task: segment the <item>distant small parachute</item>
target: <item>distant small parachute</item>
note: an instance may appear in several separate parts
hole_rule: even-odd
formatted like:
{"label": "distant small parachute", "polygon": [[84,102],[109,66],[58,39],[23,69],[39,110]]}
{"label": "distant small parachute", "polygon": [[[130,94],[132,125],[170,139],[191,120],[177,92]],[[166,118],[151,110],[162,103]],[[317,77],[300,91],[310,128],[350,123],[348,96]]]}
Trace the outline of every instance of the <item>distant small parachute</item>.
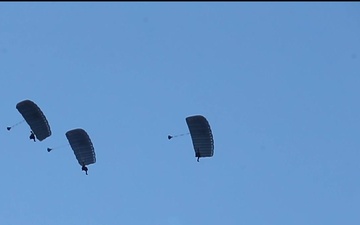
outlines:
{"label": "distant small parachute", "polygon": [[[16,106],[17,109],[23,117],[30,127],[32,131],[30,137],[30,138],[35,140],[34,134],[38,140],[42,141],[48,137],[51,136],[51,132],[49,124],[45,116],[38,106],[33,102],[30,100],[26,100],[19,102]],[[7,130],[10,130],[13,126],[18,125],[16,124],[10,127],[7,127]],[[22,121],[18,123],[19,125]]]}
{"label": "distant small parachute", "polygon": [[[186,122],[188,126],[192,140],[194,149],[195,151],[195,157],[197,157],[197,161],[199,161],[199,158],[204,157],[212,157],[214,153],[214,142],[212,132],[209,124],[205,117],[200,115],[196,115],[194,116],[190,116],[186,118]],[[181,134],[179,135],[168,135],[169,140],[175,137],[182,136],[186,134]]]}
{"label": "distant small parachute", "polygon": [[212,157],[214,153],[214,142],[212,132],[209,124],[205,117],[204,117],[200,115],[194,115],[196,116],[191,116],[186,118],[186,120],[190,133],[192,139],[193,145],[195,151],[195,155],[198,159],[202,157]]}
{"label": "distant small parachute", "polygon": [[83,129],[79,128],[78,129],[74,129],[67,132],[66,131],[66,136],[69,142],[71,147],[73,150],[77,160],[78,160],[78,163],[82,166],[82,170],[86,172],[86,176],[87,174],[88,168],[85,166],[96,162],[96,158],[94,148],[89,136]]}

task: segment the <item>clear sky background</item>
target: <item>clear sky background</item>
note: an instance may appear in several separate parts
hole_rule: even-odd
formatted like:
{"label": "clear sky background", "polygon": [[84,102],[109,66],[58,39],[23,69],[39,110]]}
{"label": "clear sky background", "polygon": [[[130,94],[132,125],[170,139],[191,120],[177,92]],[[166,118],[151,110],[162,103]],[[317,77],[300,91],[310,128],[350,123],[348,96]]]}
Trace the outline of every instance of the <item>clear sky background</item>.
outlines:
{"label": "clear sky background", "polygon": [[[5,225],[220,225],[341,225],[360,225],[360,106],[360,3],[182,3],[178,2],[158,3],[94,3],[0,3],[0,75],[1,93],[0,223]],[[166,135],[189,132],[184,118],[198,114],[205,116],[210,124],[214,135],[215,151],[213,158],[203,158],[197,164],[190,135],[168,140]],[[14,106],[25,98],[33,101],[42,109],[50,124],[53,135],[43,141],[35,143],[29,140],[30,128],[25,122],[7,132],[6,127],[24,119]],[[95,147],[97,162],[89,166],[89,176],[82,172],[64,133],[75,128],[83,128],[88,132]],[[48,154],[46,147],[58,147]]]}

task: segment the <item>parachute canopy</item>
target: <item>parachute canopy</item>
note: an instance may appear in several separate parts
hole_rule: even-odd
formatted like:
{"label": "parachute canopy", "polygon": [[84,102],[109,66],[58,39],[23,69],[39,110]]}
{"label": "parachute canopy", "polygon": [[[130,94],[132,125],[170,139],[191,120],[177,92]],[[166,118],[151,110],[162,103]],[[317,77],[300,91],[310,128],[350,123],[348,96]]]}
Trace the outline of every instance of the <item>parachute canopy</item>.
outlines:
{"label": "parachute canopy", "polygon": [[77,160],[80,165],[83,166],[95,163],[96,161],[95,153],[93,145],[87,133],[83,129],[77,128],[79,129],[74,129],[67,132],[66,131],[66,136],[69,142],[71,147],[73,150]]}
{"label": "parachute canopy", "polygon": [[196,116],[191,116],[186,118],[186,121],[189,129],[193,144],[195,152],[195,156],[199,158],[202,157],[212,157],[214,153],[214,142],[212,132],[209,124],[205,117],[204,117],[200,115],[194,115]]}
{"label": "parachute canopy", "polygon": [[25,120],[28,124],[38,140],[41,141],[45,139],[51,135],[51,132],[49,124],[45,116],[38,106],[33,102],[29,100],[25,100],[20,102],[16,105],[17,110],[21,113]]}

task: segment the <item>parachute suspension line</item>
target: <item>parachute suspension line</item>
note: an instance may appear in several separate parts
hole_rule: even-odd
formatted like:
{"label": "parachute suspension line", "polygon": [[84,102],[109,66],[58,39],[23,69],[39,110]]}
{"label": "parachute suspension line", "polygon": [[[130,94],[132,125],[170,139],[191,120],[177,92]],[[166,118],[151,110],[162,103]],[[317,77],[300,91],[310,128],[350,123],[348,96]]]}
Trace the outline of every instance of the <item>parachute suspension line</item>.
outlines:
{"label": "parachute suspension line", "polygon": [[48,146],[47,151],[49,152],[53,150],[54,149],[62,148],[67,146],[71,144],[63,144],[65,145],[61,145],[56,147],[50,148]]}
{"label": "parachute suspension line", "polygon": [[22,120],[11,126],[9,126],[8,125],[7,130],[10,131],[10,129],[16,126],[21,124],[21,123],[25,122],[25,119]]}
{"label": "parachute suspension line", "polygon": [[168,135],[168,138],[169,140],[173,138],[183,136],[191,134],[188,132],[189,133],[185,133],[174,135]]}

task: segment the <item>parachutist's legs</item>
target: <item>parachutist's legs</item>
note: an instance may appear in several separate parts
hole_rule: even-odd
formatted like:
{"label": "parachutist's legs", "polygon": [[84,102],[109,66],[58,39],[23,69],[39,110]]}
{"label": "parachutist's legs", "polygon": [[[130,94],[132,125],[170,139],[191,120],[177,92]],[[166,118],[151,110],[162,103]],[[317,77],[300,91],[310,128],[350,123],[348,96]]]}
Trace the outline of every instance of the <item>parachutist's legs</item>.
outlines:
{"label": "parachutist's legs", "polygon": [[198,157],[197,160],[197,162],[199,162],[199,158],[201,157]]}

